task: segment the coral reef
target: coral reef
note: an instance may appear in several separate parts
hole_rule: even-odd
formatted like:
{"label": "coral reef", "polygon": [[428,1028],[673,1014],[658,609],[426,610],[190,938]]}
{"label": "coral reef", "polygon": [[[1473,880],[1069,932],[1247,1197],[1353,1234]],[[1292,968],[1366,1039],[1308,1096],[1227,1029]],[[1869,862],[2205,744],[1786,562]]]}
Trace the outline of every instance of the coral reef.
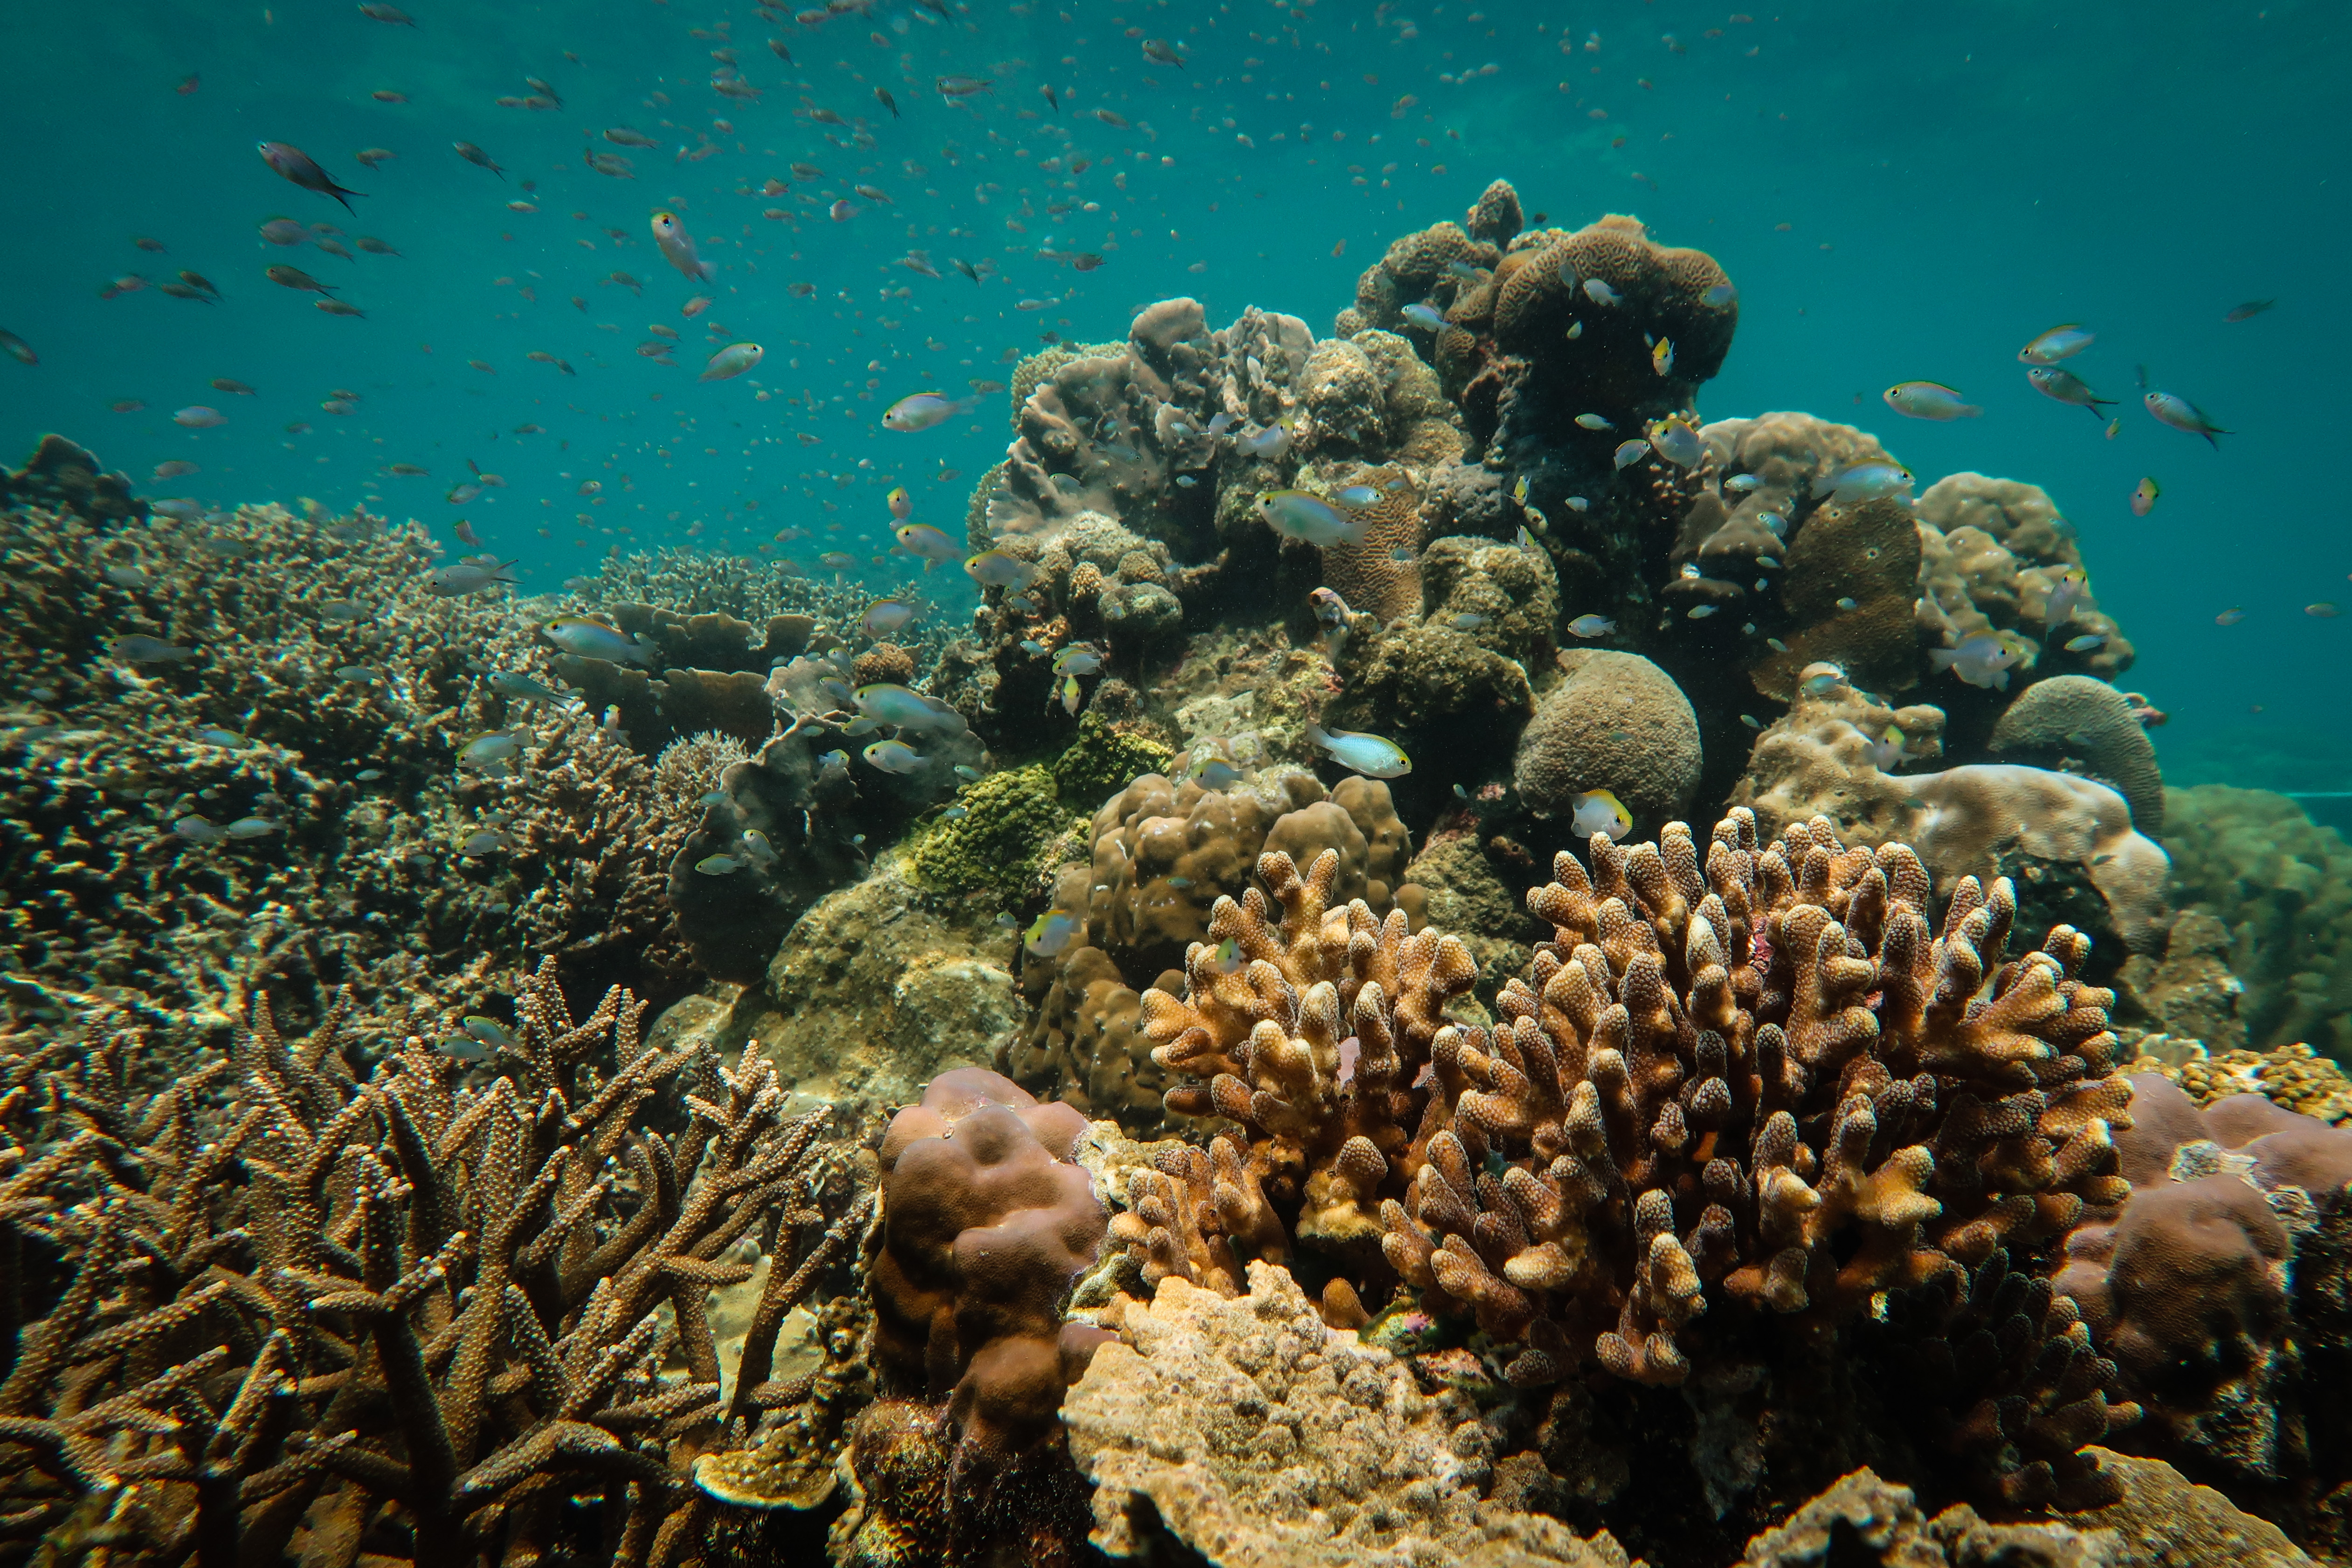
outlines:
{"label": "coral reef", "polygon": [[2002,713],[1988,742],[1992,751],[2030,762],[2042,760],[2096,779],[2116,789],[2130,805],[2133,826],[2151,837],[2161,837],[2164,826],[2164,790],[2153,746],[2126,696],[2103,681],[2081,675],[2054,675],[2030,687]]}
{"label": "coral reef", "polygon": [[[1956,646],[1971,636],[2003,631],[2030,644],[2029,666],[2049,675],[2055,665],[2109,680],[2131,667],[2135,652],[2112,618],[2100,612],[2085,581],[2074,532],[2048,494],[2032,484],[1964,472],[1948,475],[1921,494],[1915,508],[1923,543],[1919,612],[1929,646]],[[2080,652],[2063,647],[2075,637],[2096,637],[2101,641]],[[2071,578],[2072,593],[2053,596]]]}
{"label": "coral reef", "polygon": [[89,524],[137,521],[146,517],[146,504],[131,495],[131,481],[122,473],[103,471],[100,460],[91,453],[59,435],[45,434],[23,467],[12,471],[0,468],[0,508],[37,509],[72,515]]}
{"label": "coral reef", "polygon": [[2206,1564],[2227,1563],[2250,1568],[2308,1568],[2314,1560],[2269,1521],[2246,1514],[2213,1488],[2190,1483],[2168,1463],[2095,1447],[2089,1450],[2103,1475],[2115,1478],[2122,1495],[2113,1503],[2071,1516],[2071,1522],[2090,1529],[2114,1531],[2117,1542],[2112,1568],[2200,1568]]}
{"label": "coral reef", "polygon": [[[573,1018],[547,963],[524,983],[503,1076],[486,1079],[417,1039],[356,1078],[336,1011],[306,1038],[280,1038],[262,1001],[229,1058],[151,1097],[130,1092],[124,1076],[140,1043],[120,1036],[93,1056],[64,1043],[4,1062],[11,1298],[28,1320],[12,1339],[3,1444],[14,1451],[6,1533],[16,1542],[100,1524],[118,1562],[323,1560],[434,1563],[617,1547],[635,1560],[677,1561],[700,1511],[673,1468],[718,1435],[720,1373],[704,1307],[709,1289],[751,1272],[721,1257],[743,1237],[824,1229],[796,1268],[773,1268],[745,1346],[731,1403],[739,1413],[777,1394],[764,1370],[776,1326],[865,1222],[857,1205],[827,1227],[803,1202],[834,1153],[819,1142],[824,1116],[783,1120],[763,1063],[730,1074],[708,1049],[666,1055],[638,1041],[641,1004],[616,986],[591,1016]],[[662,1102],[695,1112],[664,1133],[641,1118]]]}
{"label": "coral reef", "polygon": [[954,893],[989,891],[1008,901],[1018,901],[1032,892],[1045,870],[1044,858],[1056,848],[1059,837],[1072,825],[1072,815],[1062,807],[1055,778],[1045,767],[1034,766],[990,775],[963,793],[958,802],[963,815],[939,821],[910,845],[909,863],[916,879],[926,887]]}
{"label": "coral reef", "polygon": [[0,548],[7,556],[0,659],[26,680],[0,731],[0,874],[9,888],[10,1006],[79,1017],[121,1012],[156,1027],[164,1059],[226,1037],[229,1020],[267,985],[289,1020],[316,1019],[340,986],[353,987],[362,1016],[399,1014],[428,987],[469,1012],[495,994],[492,973],[551,952],[574,984],[620,979],[655,993],[677,989],[689,973],[661,895],[662,868],[684,832],[654,801],[651,770],[617,737],[562,700],[511,608],[487,595],[433,592],[433,548],[419,527],[391,528],[367,514],[313,521],[272,506],[204,515],[156,514],[114,526],[44,510],[0,512]]}
{"label": "coral reef", "polygon": [[2315,825],[2294,801],[2267,792],[2207,784],[2167,792],[2167,847],[2173,858],[2176,896],[2184,909],[2209,914],[2225,928],[2229,940],[2217,952],[2243,990],[2234,1000],[2233,1016],[2244,1043],[2259,1050],[2301,1041],[2338,1060],[2352,1059],[2352,850],[2336,830]]}
{"label": "coral reef", "polygon": [[1395,1356],[1328,1327],[1286,1269],[1252,1261],[1246,1294],[1230,1297],[1163,1276],[1149,1302],[1125,1302],[1118,1342],[1099,1348],[1064,1406],[1072,1456],[1095,1483],[1093,1542],[1115,1557],[1161,1560],[1170,1550],[1234,1568],[1410,1563],[1433,1568],[1624,1568],[1628,1558],[1610,1537],[1581,1541],[1559,1521],[1480,1501],[1489,1468],[1475,1423],[1454,1427]]}

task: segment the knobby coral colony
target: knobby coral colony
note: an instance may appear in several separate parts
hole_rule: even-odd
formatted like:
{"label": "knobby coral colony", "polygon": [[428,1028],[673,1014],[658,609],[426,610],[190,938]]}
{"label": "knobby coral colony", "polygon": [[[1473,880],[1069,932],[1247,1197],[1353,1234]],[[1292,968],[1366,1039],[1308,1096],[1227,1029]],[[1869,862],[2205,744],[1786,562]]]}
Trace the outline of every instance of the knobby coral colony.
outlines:
{"label": "knobby coral colony", "polygon": [[[1594,836],[1591,874],[1566,852],[1528,903],[1554,930],[1526,975],[1506,984],[1494,1028],[1446,1021],[1444,1005],[1471,987],[1475,966],[1458,940],[1327,903],[1336,858],[1327,854],[1304,874],[1278,853],[1259,865],[1281,915],[1255,892],[1220,901],[1186,965],[1186,994],[1146,993],[1143,1016],[1162,1063],[1192,1079],[1167,1092],[1171,1111],[1227,1118],[1239,1127],[1143,1173],[1111,1236],[1139,1255],[1146,1283],[1174,1276],[1231,1294],[1244,1288],[1238,1259],[1319,1254],[1326,1318],[1349,1327],[1366,1321],[1358,1289],[1382,1258],[1433,1316],[1465,1312],[1507,1355],[1506,1379],[1523,1389],[1559,1382],[1589,1363],[1634,1384],[1679,1384],[1702,1367],[1769,1354],[1759,1319],[1818,1334],[1886,1310],[1894,1292],[1940,1292],[1932,1335],[1980,1292],[2000,1291],[1996,1345],[1961,1344],[1944,1384],[1974,1397],[1942,1414],[1946,1445],[1997,1471],[1996,1494],[2009,1504],[2084,1506],[2102,1491],[2082,1447],[2137,1418],[2071,1305],[2032,1278],[2004,1289],[2001,1274],[2045,1257],[2086,1214],[2109,1212],[2127,1195],[2109,1129],[2128,1122],[2129,1085],[2114,1072],[2108,993],[2077,978],[2089,942],[2062,925],[2035,951],[2004,961],[2016,907],[2007,882],[1960,884],[1936,933],[1927,870],[1906,846],[1849,850],[1818,820],[1759,847],[1751,815],[1735,809],[1701,847],[1682,825],[1631,850]],[[1213,944],[1229,940],[1246,963],[1222,973]]]}
{"label": "knobby coral colony", "polygon": [[[0,1215],[10,1316],[0,1394],[0,1548],[16,1561],[37,1542],[140,1564],[520,1561],[553,1554],[660,1564],[695,1556],[692,1526],[709,1508],[677,1474],[679,1458],[717,1437],[723,1420],[806,1394],[767,1379],[782,1316],[865,1224],[860,1205],[826,1222],[806,1201],[835,1153],[820,1140],[823,1114],[786,1118],[772,1069],[756,1056],[730,1073],[707,1043],[666,1053],[639,1038],[641,1003],[616,986],[586,1018],[572,1017],[547,964],[525,984],[509,1073],[483,1082],[415,1039],[361,1079],[348,1061],[340,1005],[307,1038],[281,1039],[264,1004],[225,1059],[143,1100],[123,1092],[135,1037],[118,1037],[87,1058],[66,1046],[13,1059],[0,1098]],[[729,1251],[745,1238],[790,1253],[796,1237],[812,1242],[797,1268],[778,1258],[755,1314],[726,1406],[705,1294],[752,1272]]]}

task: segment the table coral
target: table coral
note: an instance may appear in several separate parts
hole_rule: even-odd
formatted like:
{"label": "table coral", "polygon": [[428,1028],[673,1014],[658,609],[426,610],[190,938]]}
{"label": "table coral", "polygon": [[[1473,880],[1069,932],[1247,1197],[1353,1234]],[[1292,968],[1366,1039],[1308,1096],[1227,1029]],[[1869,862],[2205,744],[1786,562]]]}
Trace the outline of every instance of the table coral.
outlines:
{"label": "table coral", "polygon": [[1543,698],[1521,736],[1514,773],[1517,790],[1527,805],[1540,816],[1570,816],[1578,793],[1606,789],[1616,795],[1640,826],[1664,824],[1687,808],[1697,784],[1703,761],[1696,717],[1683,692],[1661,668],[1636,654],[1579,648],[1562,652],[1558,660],[1566,679]]}
{"label": "table coral", "polygon": [[1286,1269],[1253,1261],[1246,1295],[1224,1296],[1166,1276],[1149,1300],[1126,1306],[1118,1342],[1100,1348],[1064,1406],[1073,1457],[1095,1482],[1093,1542],[1116,1558],[1158,1558],[1171,1550],[1232,1568],[1361,1565],[1366,1568],[1626,1568],[1626,1553],[1606,1534],[1580,1540],[1559,1521],[1481,1502],[1479,1456],[1465,1452],[1440,1410],[1395,1356],[1328,1328]]}

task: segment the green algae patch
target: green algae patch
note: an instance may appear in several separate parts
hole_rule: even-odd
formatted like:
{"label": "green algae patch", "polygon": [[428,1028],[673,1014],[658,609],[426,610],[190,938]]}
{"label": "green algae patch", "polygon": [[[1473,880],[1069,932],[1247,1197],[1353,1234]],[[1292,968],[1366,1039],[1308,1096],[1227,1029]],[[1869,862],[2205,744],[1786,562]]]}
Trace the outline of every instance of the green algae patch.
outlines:
{"label": "green algae patch", "polygon": [[1076,741],[1048,765],[1062,800],[1089,813],[1144,773],[1167,773],[1176,752],[1141,726],[1109,721],[1090,710],[1081,717]]}
{"label": "green algae patch", "polygon": [[963,808],[961,816],[937,818],[908,848],[908,860],[917,881],[929,890],[957,894],[989,891],[1013,901],[1024,898],[1035,887],[1077,816],[1062,805],[1053,773],[1043,764],[990,774],[959,793],[956,805]]}

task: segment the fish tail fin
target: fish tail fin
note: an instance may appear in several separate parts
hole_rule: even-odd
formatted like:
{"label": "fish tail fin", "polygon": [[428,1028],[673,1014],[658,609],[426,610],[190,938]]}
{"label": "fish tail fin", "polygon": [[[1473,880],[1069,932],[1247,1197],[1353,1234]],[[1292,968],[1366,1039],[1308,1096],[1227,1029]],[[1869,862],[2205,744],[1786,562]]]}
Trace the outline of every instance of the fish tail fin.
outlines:
{"label": "fish tail fin", "polygon": [[1927,656],[1932,668],[1937,671],[1948,670],[1958,658],[1955,650],[1940,648],[1927,650]]}
{"label": "fish tail fin", "polygon": [[2221,428],[2209,426],[2200,432],[2218,453],[2219,448],[2218,435],[2233,433]]}
{"label": "fish tail fin", "polygon": [[1319,746],[1328,746],[1331,742],[1331,736],[1316,721],[1310,721],[1306,728],[1306,736],[1310,743]]}
{"label": "fish tail fin", "polygon": [[1958,415],[1962,417],[1979,417],[1984,413],[1981,405],[1963,404],[1958,406]]}

